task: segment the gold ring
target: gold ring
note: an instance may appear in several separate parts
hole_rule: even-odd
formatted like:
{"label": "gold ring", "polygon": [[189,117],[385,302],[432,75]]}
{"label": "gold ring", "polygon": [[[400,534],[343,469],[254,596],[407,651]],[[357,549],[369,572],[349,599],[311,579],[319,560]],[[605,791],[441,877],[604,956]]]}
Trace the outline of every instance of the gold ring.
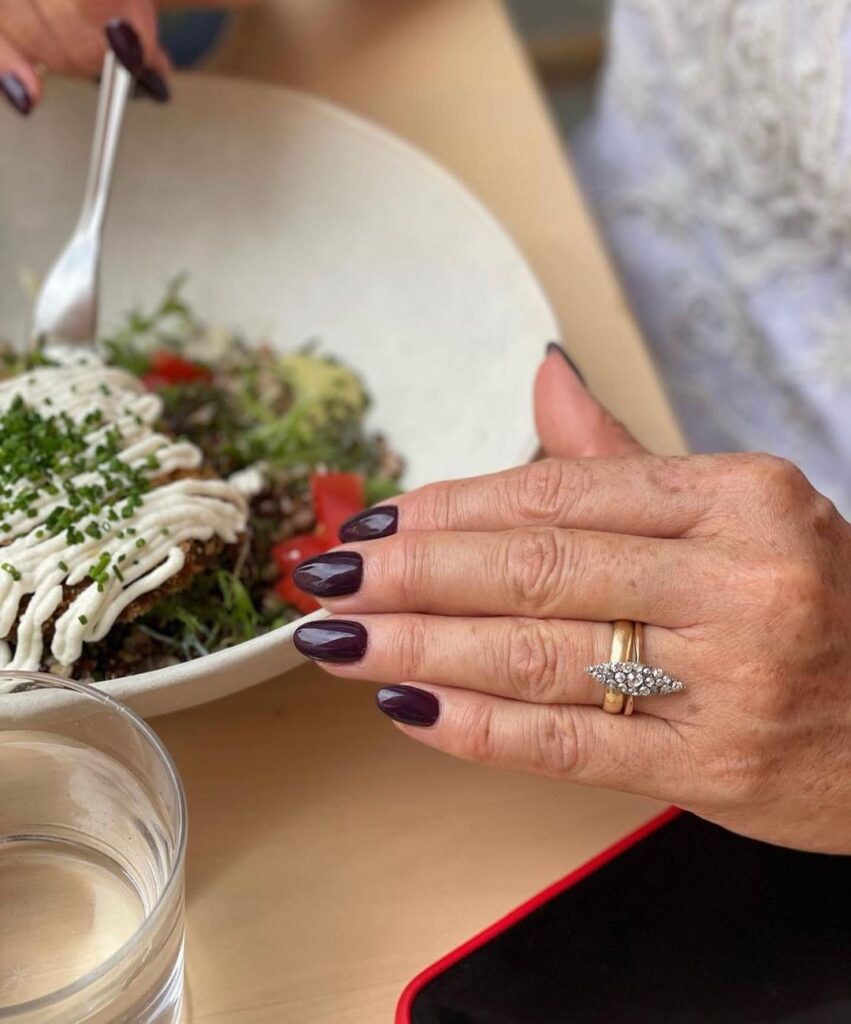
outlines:
{"label": "gold ring", "polygon": [[[633,627],[632,646],[629,660],[636,663],[641,663],[644,634],[644,623],[634,622]],[[626,697],[623,714],[627,716],[632,715],[634,708],[634,696],[631,694]]]}
{"label": "gold ring", "polygon": [[[613,634],[609,662],[614,663],[629,662],[634,642],[634,623],[629,620],[614,620],[613,625]],[[610,714],[620,714],[625,710],[626,696],[613,687],[606,687],[602,707],[604,711]]]}
{"label": "gold ring", "polygon": [[49,73],[49,69],[47,65],[40,61],[35,63],[34,68],[35,72],[39,79],[44,80]]}
{"label": "gold ring", "polygon": [[641,662],[644,633],[644,624],[625,620],[615,620],[613,624],[613,634],[610,661],[605,664],[589,666],[585,671],[606,688],[602,708],[606,713],[632,715],[634,708],[634,697],[670,694],[681,691],[684,687],[683,682],[673,677],[660,668],[646,665]]}

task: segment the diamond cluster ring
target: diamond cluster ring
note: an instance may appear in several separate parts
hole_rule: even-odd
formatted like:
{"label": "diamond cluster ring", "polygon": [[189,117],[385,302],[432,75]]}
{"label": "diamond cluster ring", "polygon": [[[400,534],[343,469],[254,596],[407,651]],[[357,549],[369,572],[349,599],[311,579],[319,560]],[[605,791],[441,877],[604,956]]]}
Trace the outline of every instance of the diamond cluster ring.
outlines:
{"label": "diamond cluster ring", "polygon": [[602,706],[604,711],[614,714],[632,714],[634,697],[669,694],[683,690],[683,682],[672,677],[660,668],[642,664],[640,660],[643,637],[643,625],[626,620],[618,620],[613,623],[613,637],[610,662],[588,667],[585,671],[606,688]]}

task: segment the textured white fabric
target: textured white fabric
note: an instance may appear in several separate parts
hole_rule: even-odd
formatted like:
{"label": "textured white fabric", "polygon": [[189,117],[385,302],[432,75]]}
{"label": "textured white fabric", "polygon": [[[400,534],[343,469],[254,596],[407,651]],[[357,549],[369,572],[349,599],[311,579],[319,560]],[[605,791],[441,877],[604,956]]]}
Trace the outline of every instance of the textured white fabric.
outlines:
{"label": "textured white fabric", "polygon": [[578,133],[573,151],[577,169],[617,261],[622,279],[694,450],[767,450],[793,459],[848,515],[851,509],[851,0],[619,0],[612,16],[610,59],[594,120]]}

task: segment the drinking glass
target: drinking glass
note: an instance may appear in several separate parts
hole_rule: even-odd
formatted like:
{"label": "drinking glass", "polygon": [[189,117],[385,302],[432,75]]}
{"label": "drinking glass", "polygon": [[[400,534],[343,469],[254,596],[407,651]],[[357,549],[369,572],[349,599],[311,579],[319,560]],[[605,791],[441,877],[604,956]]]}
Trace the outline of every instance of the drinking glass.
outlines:
{"label": "drinking glass", "polygon": [[183,991],[184,867],[187,822],[184,793],[175,766],[157,737],[135,713],[91,686],[40,674],[0,671],[0,1024],[175,1024],[180,1018]]}

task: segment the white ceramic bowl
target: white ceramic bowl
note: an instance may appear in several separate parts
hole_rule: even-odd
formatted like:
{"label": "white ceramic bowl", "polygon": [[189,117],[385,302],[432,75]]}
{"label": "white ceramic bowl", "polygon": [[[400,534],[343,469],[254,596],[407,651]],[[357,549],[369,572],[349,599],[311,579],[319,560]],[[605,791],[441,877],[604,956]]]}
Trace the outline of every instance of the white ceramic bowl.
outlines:
{"label": "white ceramic bowl", "polygon": [[[284,350],[312,339],[360,370],[375,400],[372,417],[407,459],[406,485],[497,470],[527,459],[535,448],[530,386],[546,342],[557,335],[556,321],[540,288],[511,240],[483,206],[447,173],[409,145],[367,122],[308,96],[259,85],[199,76],[179,79],[171,106],[132,104],[121,151],[105,249],[103,316],[108,322],[135,304],[153,301],[176,272],[189,271],[188,296],[206,320],[268,337]],[[0,111],[0,332],[16,340],[25,336],[29,297],[12,283],[47,268],[74,224],[84,181],[96,95],[92,86],[52,82],[47,101],[29,121]],[[245,644],[180,666],[110,682],[103,687],[148,716],[210,700],[279,674],[299,662],[291,640],[295,623]]]}

